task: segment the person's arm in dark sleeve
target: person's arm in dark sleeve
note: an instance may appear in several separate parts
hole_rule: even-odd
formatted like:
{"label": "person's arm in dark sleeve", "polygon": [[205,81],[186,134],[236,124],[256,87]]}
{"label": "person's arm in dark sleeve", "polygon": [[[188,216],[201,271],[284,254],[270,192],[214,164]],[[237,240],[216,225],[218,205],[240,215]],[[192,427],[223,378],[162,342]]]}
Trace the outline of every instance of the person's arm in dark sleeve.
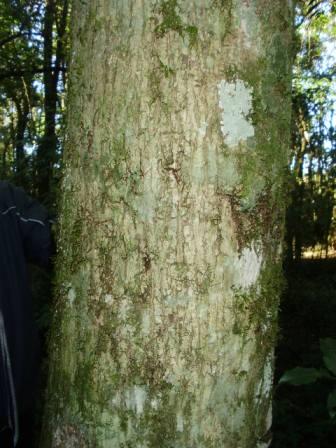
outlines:
{"label": "person's arm in dark sleeve", "polygon": [[43,266],[47,266],[50,260],[52,253],[51,226],[46,208],[26,194],[21,188],[13,187],[14,202],[16,206],[16,213],[22,238],[25,254],[27,261]]}

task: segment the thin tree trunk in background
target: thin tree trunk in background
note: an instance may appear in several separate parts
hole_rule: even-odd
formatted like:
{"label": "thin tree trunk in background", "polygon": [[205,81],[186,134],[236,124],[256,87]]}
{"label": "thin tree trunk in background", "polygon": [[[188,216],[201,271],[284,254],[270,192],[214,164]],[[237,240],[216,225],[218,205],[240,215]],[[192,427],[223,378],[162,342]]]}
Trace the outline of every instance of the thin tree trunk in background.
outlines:
{"label": "thin tree trunk in background", "polygon": [[58,81],[60,71],[64,72],[62,65],[66,59],[65,48],[65,41],[66,33],[67,21],[69,10],[69,4],[68,0],[62,0],[59,4],[59,16],[56,21],[57,36],[56,49],[55,71],[55,75]]}
{"label": "thin tree trunk in background", "polygon": [[54,74],[52,70],[53,63],[52,59],[53,55],[53,31],[55,16],[55,0],[46,0],[43,33],[43,64],[44,70],[43,74],[44,90],[44,132],[38,147],[36,161],[37,172],[36,183],[40,200],[44,200],[49,195],[50,185],[54,155],[56,148],[55,119],[57,95],[57,86]]}
{"label": "thin tree trunk in background", "polygon": [[[296,193],[296,209],[301,211],[303,210],[304,202],[305,185],[303,172],[304,168],[304,158],[306,154],[306,147],[307,143],[305,131],[305,124],[303,119],[299,124],[298,128],[299,126],[301,137],[301,145],[300,152],[297,154],[295,167],[294,168],[294,172],[299,183],[296,188],[295,195]],[[302,229],[303,223],[302,216],[298,214],[297,221],[295,230],[294,241],[294,253],[296,261],[300,261],[302,257]]]}
{"label": "thin tree trunk in background", "polygon": [[286,170],[290,125],[290,88],[292,20],[291,1],[215,1],[93,0],[86,2],[75,0],[73,7],[73,37],[68,108],[68,128],[62,200],[58,268],[58,300],[52,335],[48,400],[41,447],[245,448],[268,447],[270,440],[273,352],[277,329],[278,299],[282,281],[280,252],[283,233],[284,203],[283,178]]}
{"label": "thin tree trunk in background", "polygon": [[[44,71],[43,75],[45,88],[44,107],[45,113],[44,134],[39,145],[37,153],[37,183],[39,196],[41,200],[48,198],[54,199],[54,195],[50,193],[52,188],[51,182],[53,177],[53,169],[57,156],[56,114],[57,110],[58,92],[57,90],[62,61],[64,60],[64,36],[66,28],[68,9],[68,1],[62,2],[60,16],[58,20],[57,8],[57,4],[56,0],[47,0],[45,14],[45,18],[43,34],[44,40]],[[56,29],[57,33],[54,37],[54,29],[56,23]],[[53,48],[56,39],[56,49]]]}
{"label": "thin tree trunk in background", "polygon": [[26,164],[25,149],[25,135],[28,123],[29,107],[28,99],[24,98],[21,102],[20,99],[14,100],[16,107],[17,115],[17,119],[15,141],[15,181],[21,185],[25,185],[24,180],[26,173],[27,168]]}
{"label": "thin tree trunk in background", "polygon": [[8,163],[7,158],[8,160],[8,155],[10,148],[10,144],[8,140],[5,140],[1,143],[3,143],[3,145],[1,157],[1,169],[0,174],[2,179],[7,179]]}

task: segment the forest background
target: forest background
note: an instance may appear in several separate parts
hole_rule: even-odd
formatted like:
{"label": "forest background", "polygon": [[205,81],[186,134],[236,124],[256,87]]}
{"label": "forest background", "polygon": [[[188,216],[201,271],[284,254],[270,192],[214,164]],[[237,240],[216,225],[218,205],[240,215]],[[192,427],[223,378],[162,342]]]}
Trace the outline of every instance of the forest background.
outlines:
{"label": "forest background", "polygon": [[[336,4],[331,0],[311,0],[297,3],[295,27],[295,59],[293,75],[292,102],[291,156],[288,162],[288,202],[286,226],[285,272],[287,279],[287,287],[282,299],[280,319],[280,339],[277,352],[276,381],[287,371],[298,366],[318,369],[323,365],[319,339],[327,338],[336,339],[335,321],[336,313],[335,293],[336,287],[335,261],[336,243],[335,187],[336,177],[336,119],[335,114],[336,80]],[[52,215],[57,215],[57,195],[62,174],[62,154],[65,132],[67,70],[68,66],[70,1],[66,0],[3,0],[0,4],[0,177],[20,186],[47,206]],[[331,400],[333,389],[328,380],[297,387],[281,384],[276,389],[274,409],[273,447],[322,447],[336,446],[335,402]],[[52,312],[51,295],[53,274],[31,268],[33,289],[36,307],[36,316],[42,336],[47,334]],[[296,382],[308,383],[303,377]]]}

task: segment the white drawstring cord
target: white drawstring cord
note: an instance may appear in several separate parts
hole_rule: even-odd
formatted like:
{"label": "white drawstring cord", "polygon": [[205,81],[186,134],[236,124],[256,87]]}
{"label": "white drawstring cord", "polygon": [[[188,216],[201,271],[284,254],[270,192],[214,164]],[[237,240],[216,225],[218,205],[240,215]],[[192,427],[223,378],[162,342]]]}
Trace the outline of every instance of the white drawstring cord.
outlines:
{"label": "white drawstring cord", "polygon": [[12,412],[9,412],[9,416],[10,420],[9,424],[14,433],[14,447],[17,445],[19,434],[18,416],[17,407],[16,397],[12,371],[6,335],[4,321],[1,309],[0,312],[0,345],[2,357],[4,362],[4,366],[3,366],[6,371],[8,378],[12,408]]}

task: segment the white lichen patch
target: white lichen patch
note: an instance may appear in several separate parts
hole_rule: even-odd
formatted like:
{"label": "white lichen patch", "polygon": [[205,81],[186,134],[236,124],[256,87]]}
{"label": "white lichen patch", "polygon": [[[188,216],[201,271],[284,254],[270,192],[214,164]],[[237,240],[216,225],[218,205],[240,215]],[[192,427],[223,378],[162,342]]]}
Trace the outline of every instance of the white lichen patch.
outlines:
{"label": "white lichen patch", "polygon": [[150,334],[151,330],[151,318],[150,313],[146,310],[145,309],[142,315],[142,333],[146,336]]}
{"label": "white lichen patch", "polygon": [[104,298],[104,302],[109,305],[112,305],[113,303],[113,296],[110,294],[105,294]]}
{"label": "white lichen patch", "polygon": [[201,125],[198,130],[198,135],[202,138],[204,138],[206,136],[207,126],[208,128],[208,123],[206,122],[202,122]]}
{"label": "white lichen patch", "polygon": [[260,27],[260,19],[256,9],[256,5],[252,2],[248,1],[246,2],[242,2],[242,4],[239,3],[239,7],[235,11],[236,19],[239,24],[239,44],[240,50],[244,50],[248,52],[250,57],[255,57],[264,55],[265,46],[263,43],[261,35],[262,35]]}
{"label": "white lichen patch", "polygon": [[142,414],[144,410],[144,405],[147,398],[147,391],[145,388],[138,386],[134,386],[126,392],[126,404],[127,408],[132,410],[136,412],[137,415]]}
{"label": "white lichen patch", "polygon": [[68,301],[70,306],[72,306],[76,298],[76,293],[74,289],[75,288],[70,288],[68,292]]}
{"label": "white lichen patch", "polygon": [[151,406],[153,410],[158,410],[160,403],[158,399],[155,398],[150,401],[150,406]]}
{"label": "white lichen patch", "polygon": [[183,432],[184,426],[184,422],[183,415],[180,413],[178,413],[176,419],[176,430],[179,432]]}
{"label": "white lichen patch", "polygon": [[[256,388],[255,398],[257,404],[260,399],[260,397],[264,398],[266,396],[270,395],[272,390],[273,378],[273,353],[267,357],[264,366],[263,374],[259,383]],[[272,416],[271,413],[268,417],[268,426],[271,426],[271,420]]]}
{"label": "white lichen patch", "polygon": [[[259,46],[261,45],[260,39],[258,39],[258,34],[256,31],[258,27],[258,20],[255,14],[254,8],[241,8],[246,10],[244,11],[250,14],[247,21],[245,16],[240,17],[241,22],[240,23],[240,32],[242,35],[242,43],[245,49],[252,51],[256,50],[253,45],[257,38]],[[251,26],[252,22],[254,26]]]}
{"label": "white lichen patch", "polygon": [[128,300],[121,300],[119,304],[118,314],[121,321],[126,321],[131,307],[130,308],[130,304],[126,301]]}
{"label": "white lichen patch", "polygon": [[237,146],[241,140],[242,141],[254,136],[254,126],[248,121],[248,116],[252,108],[252,89],[245,86],[244,82],[240,80],[230,83],[222,79],[218,86],[219,106],[222,111],[221,114],[221,131],[228,146]]}
{"label": "white lichen patch", "polygon": [[73,447],[84,448],[86,445],[84,438],[79,429],[75,426],[70,425],[66,425],[61,427],[57,426],[55,430],[52,438],[51,447],[54,448],[68,448]]}
{"label": "white lichen patch", "polygon": [[234,286],[246,289],[254,285],[256,282],[259,276],[262,264],[262,254],[258,253],[253,247],[249,248],[247,247],[243,249],[241,254],[234,260],[234,264],[233,268],[236,275]]}

